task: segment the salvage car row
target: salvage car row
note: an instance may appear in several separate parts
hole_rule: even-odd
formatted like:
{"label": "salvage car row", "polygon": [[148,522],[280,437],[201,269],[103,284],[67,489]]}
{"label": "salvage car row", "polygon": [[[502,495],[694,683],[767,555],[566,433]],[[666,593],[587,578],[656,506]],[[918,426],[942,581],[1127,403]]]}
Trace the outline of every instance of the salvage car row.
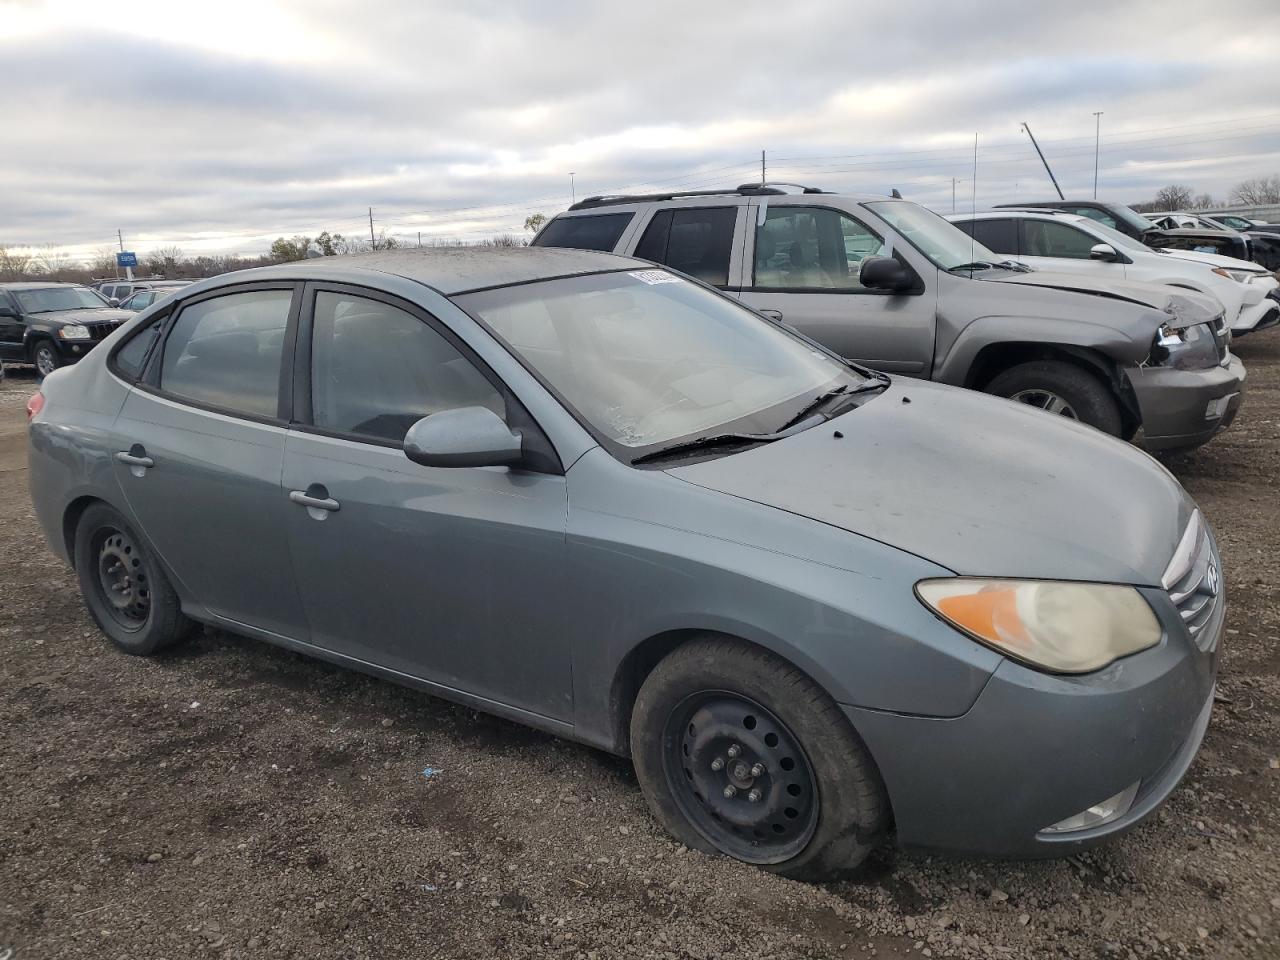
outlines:
{"label": "salvage car row", "polygon": [[803,880],[855,868],[891,833],[903,845],[1003,856],[1054,856],[1094,845],[1141,822],[1165,800],[1194,759],[1210,719],[1226,609],[1218,550],[1206,520],[1169,472],[1122,437],[1169,450],[1207,441],[1236,415],[1244,377],[1219,300],[1177,286],[1036,270],[992,251],[948,221],[902,199],[848,197],[758,184],[718,193],[591,199],[551,222],[530,249],[422,249],[308,260],[196,282],[121,324],[77,364],[50,372],[28,405],[30,494],[51,548],[74,568],[90,615],[123,652],[153,655],[205,623],[381,676],[632,758],[652,812],[680,842]]}

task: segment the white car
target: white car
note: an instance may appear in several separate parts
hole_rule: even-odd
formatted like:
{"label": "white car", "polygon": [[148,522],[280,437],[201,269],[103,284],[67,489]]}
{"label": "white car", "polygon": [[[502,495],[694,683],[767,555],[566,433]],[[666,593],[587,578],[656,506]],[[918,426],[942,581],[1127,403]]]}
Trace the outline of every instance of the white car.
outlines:
{"label": "white car", "polygon": [[952,214],[948,219],[989,249],[1039,269],[1134,281],[1152,282],[1193,289],[1216,298],[1223,306],[1226,321],[1235,337],[1280,323],[1280,287],[1275,276],[1258,263],[1188,250],[1157,250],[1087,217],[1068,214],[999,210],[972,214]]}

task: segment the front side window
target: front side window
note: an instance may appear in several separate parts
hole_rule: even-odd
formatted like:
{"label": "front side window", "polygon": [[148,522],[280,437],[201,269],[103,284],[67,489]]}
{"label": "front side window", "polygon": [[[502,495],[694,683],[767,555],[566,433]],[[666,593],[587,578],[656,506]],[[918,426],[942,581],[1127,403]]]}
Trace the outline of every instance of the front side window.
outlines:
{"label": "front side window", "polygon": [[735,207],[708,208],[663,210],[654,216],[635,251],[637,257],[665,264],[712,285],[727,286],[737,211]]}
{"label": "front side window", "polygon": [[832,209],[774,205],[767,210],[764,222],[757,226],[754,273],[755,287],[765,289],[809,289],[854,290],[863,289],[859,279],[861,261],[869,256],[883,255],[886,249],[882,238],[848,215]]}
{"label": "front side window", "polygon": [[411,425],[434,412],[469,406],[485,406],[505,419],[505,401],[489,380],[444,337],[419,318],[390,304],[343,293],[321,292],[316,295],[312,347],[312,422],[321,429],[400,444]]}
{"label": "front side window", "polygon": [[725,297],[666,272],[654,269],[572,277],[481,292],[459,298],[459,302],[487,325],[504,344],[564,400],[606,442],[625,449],[629,459],[650,447],[678,439],[730,432],[765,432],[777,430],[822,388],[865,382],[854,370]]}
{"label": "front side window", "polygon": [[629,212],[559,217],[550,222],[533,241],[533,246],[560,247],[612,252],[634,215]]}
{"label": "front side window", "polygon": [[281,361],[292,295],[290,290],[257,290],[216,297],[184,307],[166,339],[161,367],[160,388],[165,392],[184,399],[258,417],[277,417]]}
{"label": "front side window", "polygon": [[1091,248],[1099,242],[1094,237],[1075,227],[1058,221],[1036,220],[1024,220],[1022,224],[1023,234],[1023,254],[1029,256],[1077,259],[1089,259]]}
{"label": "front side window", "polygon": [[883,219],[937,266],[944,270],[950,270],[976,262],[998,262],[1000,257],[950,222],[937,214],[911,201],[899,200],[868,202],[867,207]]}
{"label": "front side window", "polygon": [[959,222],[957,226],[991,251],[1008,256],[1017,256],[1019,253],[1017,231],[1017,221],[1012,219],[991,219]]}

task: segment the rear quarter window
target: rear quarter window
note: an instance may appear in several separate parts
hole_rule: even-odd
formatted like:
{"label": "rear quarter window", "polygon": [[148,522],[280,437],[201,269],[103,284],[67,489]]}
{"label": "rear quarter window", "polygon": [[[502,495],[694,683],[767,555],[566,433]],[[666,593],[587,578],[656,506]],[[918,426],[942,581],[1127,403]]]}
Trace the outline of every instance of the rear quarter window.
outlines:
{"label": "rear quarter window", "polygon": [[533,246],[558,247],[612,252],[635,214],[628,212],[555,218],[533,241]]}

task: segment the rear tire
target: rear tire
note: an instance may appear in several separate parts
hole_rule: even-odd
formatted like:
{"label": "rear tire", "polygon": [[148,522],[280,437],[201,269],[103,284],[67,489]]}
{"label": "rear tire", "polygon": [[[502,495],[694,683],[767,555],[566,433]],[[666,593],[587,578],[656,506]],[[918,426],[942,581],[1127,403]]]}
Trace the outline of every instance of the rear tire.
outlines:
{"label": "rear tire", "polygon": [[145,541],[117,511],[102,502],[85,509],[76,528],[74,550],[76,572],[87,608],[97,625],[119,648],[132,655],[148,656],[182,640],[191,632],[194,623],[182,613],[179,598]]}
{"label": "rear tire", "polygon": [[639,691],[630,725],[632,754],[641,788],[655,816],[673,836],[690,848],[733,857],[796,880],[816,881],[853,871],[881,843],[889,818],[888,800],[873,761],[836,703],[807,676],[772,654],[738,641],[708,637],[683,645],[658,664]]}
{"label": "rear tire", "polygon": [[998,374],[983,388],[985,392],[1010,399],[1085,423],[1112,436],[1122,437],[1123,423],[1118,402],[1112,391],[1097,377],[1082,368],[1063,361],[1035,361],[1017,365]]}

